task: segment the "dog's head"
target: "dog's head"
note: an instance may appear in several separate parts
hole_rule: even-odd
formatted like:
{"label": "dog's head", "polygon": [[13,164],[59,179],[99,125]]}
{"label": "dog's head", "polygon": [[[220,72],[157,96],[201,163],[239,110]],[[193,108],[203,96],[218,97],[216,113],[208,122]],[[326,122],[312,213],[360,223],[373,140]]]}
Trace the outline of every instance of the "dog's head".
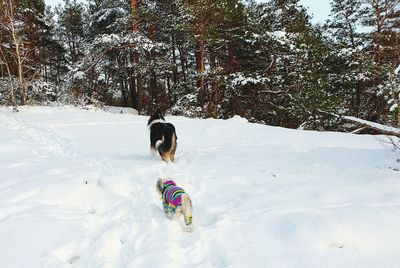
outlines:
{"label": "dog's head", "polygon": [[159,194],[162,195],[163,190],[164,186],[165,179],[163,179],[159,178],[157,181],[156,185],[156,189]]}
{"label": "dog's head", "polygon": [[156,189],[159,194],[162,195],[163,192],[165,187],[168,185],[173,185],[175,186],[176,184],[171,179],[167,178],[159,178],[157,181],[156,185]]}
{"label": "dog's head", "polygon": [[148,121],[148,125],[150,125],[153,121],[158,120],[165,121],[165,118],[164,118],[160,109],[159,107],[157,110],[152,113],[149,120]]}

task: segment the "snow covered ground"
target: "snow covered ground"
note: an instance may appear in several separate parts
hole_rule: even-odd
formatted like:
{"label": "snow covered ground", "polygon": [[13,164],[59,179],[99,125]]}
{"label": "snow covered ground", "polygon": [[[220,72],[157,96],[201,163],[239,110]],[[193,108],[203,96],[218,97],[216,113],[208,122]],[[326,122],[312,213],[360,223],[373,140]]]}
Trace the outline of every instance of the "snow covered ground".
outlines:
{"label": "snow covered ground", "polygon": [[[381,141],[385,137],[361,136],[339,133],[309,132],[252,124],[238,117],[227,120],[207,120],[167,117],[177,128],[178,144],[175,163],[167,164],[151,156],[149,150],[149,134],[146,128],[147,117],[128,114],[119,114],[70,108],[21,108],[20,113],[12,113],[6,108],[0,108],[0,267],[249,267],[400,267],[400,155],[383,146]],[[194,208],[194,233],[182,232],[182,222],[170,221],[163,214],[160,200],[155,191],[157,177],[171,177],[192,196]]]}

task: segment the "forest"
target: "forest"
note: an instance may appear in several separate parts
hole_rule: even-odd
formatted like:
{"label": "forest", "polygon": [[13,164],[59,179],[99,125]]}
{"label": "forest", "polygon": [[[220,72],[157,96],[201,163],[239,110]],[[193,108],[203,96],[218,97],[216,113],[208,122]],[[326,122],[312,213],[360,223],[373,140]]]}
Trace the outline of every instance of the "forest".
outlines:
{"label": "forest", "polygon": [[66,0],[54,9],[46,6],[44,0],[0,0],[0,104],[15,107],[25,105],[73,105],[82,107],[111,105],[135,108],[141,114],[147,114],[157,107],[171,114],[207,118],[227,118],[238,115],[257,123],[300,129],[371,132],[370,128],[359,128],[360,119],[388,126],[400,127],[400,0],[332,0],[330,18],[324,23],[313,25],[305,7],[301,6],[298,0],[272,0],[264,2],[229,0],[89,0],[83,3],[72,0]]}

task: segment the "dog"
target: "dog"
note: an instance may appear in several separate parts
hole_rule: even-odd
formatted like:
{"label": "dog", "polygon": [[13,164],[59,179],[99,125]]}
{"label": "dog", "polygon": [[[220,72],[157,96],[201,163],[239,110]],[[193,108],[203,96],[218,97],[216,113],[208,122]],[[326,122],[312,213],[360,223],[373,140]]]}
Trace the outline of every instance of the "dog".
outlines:
{"label": "dog", "polygon": [[164,162],[174,161],[176,148],[177,148],[177,137],[174,125],[170,123],[166,123],[160,109],[158,109],[152,113],[149,120],[147,125],[150,132],[150,143],[151,151],[153,155],[157,155],[157,150]]}
{"label": "dog", "polygon": [[158,178],[156,185],[156,191],[160,194],[162,201],[163,209],[168,219],[176,219],[183,215],[186,226],[185,226],[184,230],[188,232],[193,232],[192,215],[193,208],[192,206],[192,202],[188,194],[181,188],[176,186],[175,182],[170,179],[164,179]]}

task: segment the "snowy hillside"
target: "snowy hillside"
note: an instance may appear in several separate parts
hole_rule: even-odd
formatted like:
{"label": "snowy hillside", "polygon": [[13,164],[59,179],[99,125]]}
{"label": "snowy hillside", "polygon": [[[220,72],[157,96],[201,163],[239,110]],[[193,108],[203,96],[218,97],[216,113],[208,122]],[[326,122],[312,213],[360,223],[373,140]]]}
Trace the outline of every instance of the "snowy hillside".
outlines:
{"label": "snowy hillside", "polygon": [[[148,117],[64,108],[23,108],[16,114],[0,107],[0,267],[257,267],[398,267],[400,263],[400,155],[382,146],[381,137],[299,131],[247,123],[244,119],[216,120],[189,119],[181,117],[166,117],[177,127],[178,145],[175,163],[167,164],[151,156],[149,150],[149,135],[146,125]],[[181,223],[168,220],[163,214],[160,200],[155,191],[156,178],[170,176],[191,195],[194,207],[194,233],[182,232]]]}

